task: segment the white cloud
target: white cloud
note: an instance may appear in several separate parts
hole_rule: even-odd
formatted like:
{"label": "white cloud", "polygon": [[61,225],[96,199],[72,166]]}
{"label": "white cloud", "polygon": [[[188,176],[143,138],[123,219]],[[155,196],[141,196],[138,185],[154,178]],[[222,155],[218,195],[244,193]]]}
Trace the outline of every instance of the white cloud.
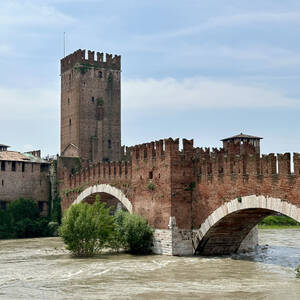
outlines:
{"label": "white cloud", "polygon": [[287,107],[300,108],[300,99],[295,99],[287,97],[280,91],[258,87],[242,85],[224,81],[217,81],[205,78],[190,78],[179,80],[170,78],[159,80],[154,79],[138,80],[124,80],[122,94],[124,110],[132,110],[157,111],[163,110],[169,112],[173,110],[183,110],[181,111],[195,110],[203,108],[215,108],[219,109],[234,108],[274,108]]}
{"label": "white cloud", "polygon": [[51,26],[60,26],[63,24],[67,24],[72,23],[76,20],[74,18],[63,13],[52,6],[48,5],[44,3],[33,1],[25,1],[12,0],[8,1],[0,1],[0,26],[8,25],[27,26],[33,25],[44,26],[48,27]]}
{"label": "white cloud", "polygon": [[166,32],[162,32],[155,34],[138,36],[139,39],[144,40],[149,40],[178,38],[186,36],[195,35],[212,29],[236,26],[250,25],[253,26],[257,25],[259,23],[277,23],[281,24],[292,23],[300,24],[300,12],[287,12],[283,13],[273,12],[256,12],[252,13],[244,13],[233,15],[223,16],[219,16],[213,17],[199,24],[192,26],[179,29],[172,31]]}
{"label": "white cloud", "polygon": [[[0,86],[0,95],[1,121],[11,120],[15,120],[18,122],[25,120],[32,120],[34,119],[38,121],[49,119],[57,118],[59,113],[59,89],[55,88],[36,88],[28,89],[8,88]],[[6,123],[3,123],[4,128]]]}

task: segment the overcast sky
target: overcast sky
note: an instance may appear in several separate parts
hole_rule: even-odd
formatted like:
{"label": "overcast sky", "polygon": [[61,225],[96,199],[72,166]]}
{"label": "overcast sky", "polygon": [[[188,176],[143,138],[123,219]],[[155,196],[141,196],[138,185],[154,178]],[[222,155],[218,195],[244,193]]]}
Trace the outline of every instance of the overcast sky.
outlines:
{"label": "overcast sky", "polygon": [[59,126],[60,90],[59,61],[63,55],[63,32],[66,32],[67,55],[80,48],[122,55],[122,143],[128,145],[169,137],[193,138],[196,146],[221,146],[220,139],[242,132],[263,137],[262,152],[300,152],[300,0],[250,0],[184,0],[109,0],[2,0],[0,4],[0,88],[1,126],[0,143],[11,145],[13,150],[24,151],[41,148],[43,155],[59,153]]}

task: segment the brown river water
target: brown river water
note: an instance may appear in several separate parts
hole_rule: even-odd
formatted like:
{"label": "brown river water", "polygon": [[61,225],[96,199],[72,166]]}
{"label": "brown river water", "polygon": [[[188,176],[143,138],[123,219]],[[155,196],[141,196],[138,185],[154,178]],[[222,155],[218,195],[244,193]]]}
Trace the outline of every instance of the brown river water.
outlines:
{"label": "brown river water", "polygon": [[299,264],[300,252],[300,229],[282,229],[280,230],[259,230],[259,241],[261,245],[257,251],[250,254],[236,255],[224,257],[176,257],[152,255],[146,256],[133,256],[126,254],[105,254],[99,257],[90,259],[80,259],[74,258],[66,251],[62,242],[59,238],[51,238],[19,240],[0,240],[0,299],[161,299],[296,299],[300,299],[300,279],[295,278],[295,267]]}

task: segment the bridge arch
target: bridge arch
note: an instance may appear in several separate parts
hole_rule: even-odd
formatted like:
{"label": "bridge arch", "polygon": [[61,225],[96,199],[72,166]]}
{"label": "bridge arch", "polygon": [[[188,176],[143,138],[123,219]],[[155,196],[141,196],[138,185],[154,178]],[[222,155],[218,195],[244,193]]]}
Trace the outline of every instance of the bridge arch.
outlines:
{"label": "bridge arch", "polygon": [[121,202],[124,207],[128,210],[128,212],[132,213],[132,205],[128,198],[125,195],[121,190],[108,184],[98,184],[89,187],[82,191],[75,200],[72,204],[77,204],[83,201],[89,197],[95,194],[99,194],[104,193],[102,194],[107,194],[114,197]]}
{"label": "bridge arch", "polygon": [[195,254],[206,255],[219,255],[236,253],[238,250],[242,242],[251,230],[263,219],[267,216],[271,215],[275,212],[288,216],[299,222],[300,222],[300,208],[286,201],[277,198],[261,196],[251,195],[250,196],[240,197],[225,203],[208,216],[197,231],[193,239],[193,246]]}

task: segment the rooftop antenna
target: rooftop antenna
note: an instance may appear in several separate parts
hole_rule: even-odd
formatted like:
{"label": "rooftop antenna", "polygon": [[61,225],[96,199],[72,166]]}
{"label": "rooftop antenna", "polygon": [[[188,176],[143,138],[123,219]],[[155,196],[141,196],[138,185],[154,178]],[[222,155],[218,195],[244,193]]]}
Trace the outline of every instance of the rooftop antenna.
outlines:
{"label": "rooftop antenna", "polygon": [[66,54],[66,35],[64,31],[63,36],[63,44],[64,50],[63,48],[64,54],[64,58]]}

